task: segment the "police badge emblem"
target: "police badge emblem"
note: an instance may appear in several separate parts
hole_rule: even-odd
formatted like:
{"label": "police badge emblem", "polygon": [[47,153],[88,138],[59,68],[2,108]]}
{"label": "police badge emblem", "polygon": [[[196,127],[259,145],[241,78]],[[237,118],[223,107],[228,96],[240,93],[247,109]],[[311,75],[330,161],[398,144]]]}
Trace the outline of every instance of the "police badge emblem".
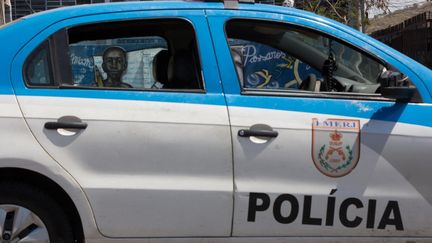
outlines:
{"label": "police badge emblem", "polygon": [[315,118],[312,121],[312,158],[315,165],[320,172],[329,177],[341,177],[350,173],[356,166],[359,160],[360,154],[360,120],[330,119],[322,121]]}

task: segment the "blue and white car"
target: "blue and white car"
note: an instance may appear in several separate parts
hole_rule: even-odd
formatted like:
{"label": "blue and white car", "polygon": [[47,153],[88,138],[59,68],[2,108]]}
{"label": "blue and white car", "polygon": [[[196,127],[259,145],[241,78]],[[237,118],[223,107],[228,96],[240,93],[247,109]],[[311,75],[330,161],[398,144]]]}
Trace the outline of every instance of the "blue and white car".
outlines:
{"label": "blue and white car", "polygon": [[406,56],[363,34],[331,20],[299,10],[251,3],[193,2],[170,1],[103,4],[63,8],[26,17],[0,28],[0,242],[43,242],[60,243],[83,242],[425,242],[432,242],[432,72]]}

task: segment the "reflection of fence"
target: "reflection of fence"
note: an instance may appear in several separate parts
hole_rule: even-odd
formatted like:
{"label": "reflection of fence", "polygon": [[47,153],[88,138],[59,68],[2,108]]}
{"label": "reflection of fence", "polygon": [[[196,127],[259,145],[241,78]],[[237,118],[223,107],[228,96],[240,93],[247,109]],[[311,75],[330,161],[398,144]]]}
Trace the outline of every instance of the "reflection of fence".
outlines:
{"label": "reflection of fence", "polygon": [[65,6],[77,5],[76,4],[76,0],[11,0],[12,6],[11,13],[12,19],[16,19],[33,13],[43,11],[60,7]]}
{"label": "reflection of fence", "polygon": [[400,51],[421,63],[431,68],[432,68],[432,12],[425,12],[409,19],[397,25],[381,30],[375,32],[370,34],[375,38]]}

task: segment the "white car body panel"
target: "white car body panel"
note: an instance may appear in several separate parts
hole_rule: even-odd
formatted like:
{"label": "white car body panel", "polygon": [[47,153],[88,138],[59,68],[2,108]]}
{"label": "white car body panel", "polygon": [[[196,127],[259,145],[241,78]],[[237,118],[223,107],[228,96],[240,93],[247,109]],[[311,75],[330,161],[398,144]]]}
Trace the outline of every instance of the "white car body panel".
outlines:
{"label": "white car body panel", "polygon": [[[428,222],[432,215],[432,192],[427,186],[431,180],[429,174],[432,169],[430,158],[432,154],[428,146],[432,139],[432,131],[429,127],[382,121],[374,121],[352,117],[263,109],[236,107],[230,106],[230,115],[233,135],[240,129],[247,128],[255,124],[267,124],[280,133],[278,137],[258,145],[248,138],[234,137],[235,184],[236,188],[234,226],[233,235],[238,236],[398,236],[432,236],[432,230]],[[349,176],[333,178],[321,174],[312,161],[311,156],[312,133],[311,126],[314,117],[323,120],[331,118],[361,120],[361,149],[360,160]],[[292,194],[297,198],[299,205],[299,212],[295,221],[289,224],[281,224],[275,220],[272,211],[274,199],[281,194]],[[399,202],[404,229],[397,231],[393,225],[386,226],[384,231],[377,228],[387,204],[391,200]],[[271,199],[270,208],[262,212],[258,210],[255,222],[247,222],[249,192],[263,192],[269,194]],[[356,209],[353,205],[348,210],[348,217],[351,221],[357,216],[362,218],[362,222],[358,227],[352,228],[344,227],[339,220],[339,208],[342,201],[353,197],[362,201],[364,207]],[[310,217],[322,219],[322,228],[315,225],[304,225],[302,221],[304,195],[312,195]],[[336,202],[333,225],[325,227],[328,197],[336,197]],[[370,229],[366,227],[369,199],[376,199],[376,212],[374,216],[374,227]],[[284,202],[282,211],[285,216],[290,215],[290,202]],[[402,149],[410,143],[409,152]]]}
{"label": "white car body panel", "polygon": [[13,168],[22,169],[34,172],[49,178],[59,185],[70,197],[74,202],[81,217],[84,231],[86,235],[89,239],[94,238],[100,238],[100,234],[96,226],[92,210],[84,192],[73,176],[65,171],[63,167],[50,157],[37,142],[32,134],[23,118],[15,96],[13,95],[0,95],[0,126],[8,129],[2,129],[2,135],[0,138],[0,163],[3,168]]}
{"label": "white car body panel", "polygon": [[[92,206],[99,229],[103,235],[111,237],[173,237],[196,236],[197,232],[202,236],[228,236],[231,230],[232,200],[232,165],[229,126],[226,107],[220,106],[184,104],[176,103],[99,99],[89,99],[17,96],[22,110],[27,122],[41,145],[80,183]],[[87,129],[66,137],[57,131],[44,129],[44,123],[69,115],[77,116],[88,124]]]}

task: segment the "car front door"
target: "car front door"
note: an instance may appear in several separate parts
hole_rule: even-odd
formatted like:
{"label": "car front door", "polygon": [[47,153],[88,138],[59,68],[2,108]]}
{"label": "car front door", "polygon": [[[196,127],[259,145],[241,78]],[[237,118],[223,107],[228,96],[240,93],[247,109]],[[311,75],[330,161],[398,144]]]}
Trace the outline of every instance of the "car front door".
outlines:
{"label": "car front door", "polygon": [[[249,6],[253,11],[207,11],[227,100],[233,137],[235,190],[235,206],[233,236],[337,236],[360,237],[368,236],[415,237],[431,237],[432,193],[430,188],[431,154],[429,147],[432,133],[431,125],[432,109],[430,96],[422,81],[409,69],[385,53],[352,36],[325,24],[287,15],[261,12],[253,6]],[[416,86],[424,102],[397,102],[381,97],[378,79],[385,66],[379,59],[386,60],[406,74]]]}
{"label": "car front door", "polygon": [[231,138],[225,101],[220,87],[215,58],[203,51],[213,50],[203,10],[184,10],[170,11],[160,10],[156,11],[141,11],[85,16],[61,21],[43,31],[23,48],[14,61],[12,78],[18,101],[27,122],[36,139],[51,156],[73,176],[82,187],[92,207],[98,227],[103,235],[110,237],[152,237],[229,236],[231,231],[233,196]]}

